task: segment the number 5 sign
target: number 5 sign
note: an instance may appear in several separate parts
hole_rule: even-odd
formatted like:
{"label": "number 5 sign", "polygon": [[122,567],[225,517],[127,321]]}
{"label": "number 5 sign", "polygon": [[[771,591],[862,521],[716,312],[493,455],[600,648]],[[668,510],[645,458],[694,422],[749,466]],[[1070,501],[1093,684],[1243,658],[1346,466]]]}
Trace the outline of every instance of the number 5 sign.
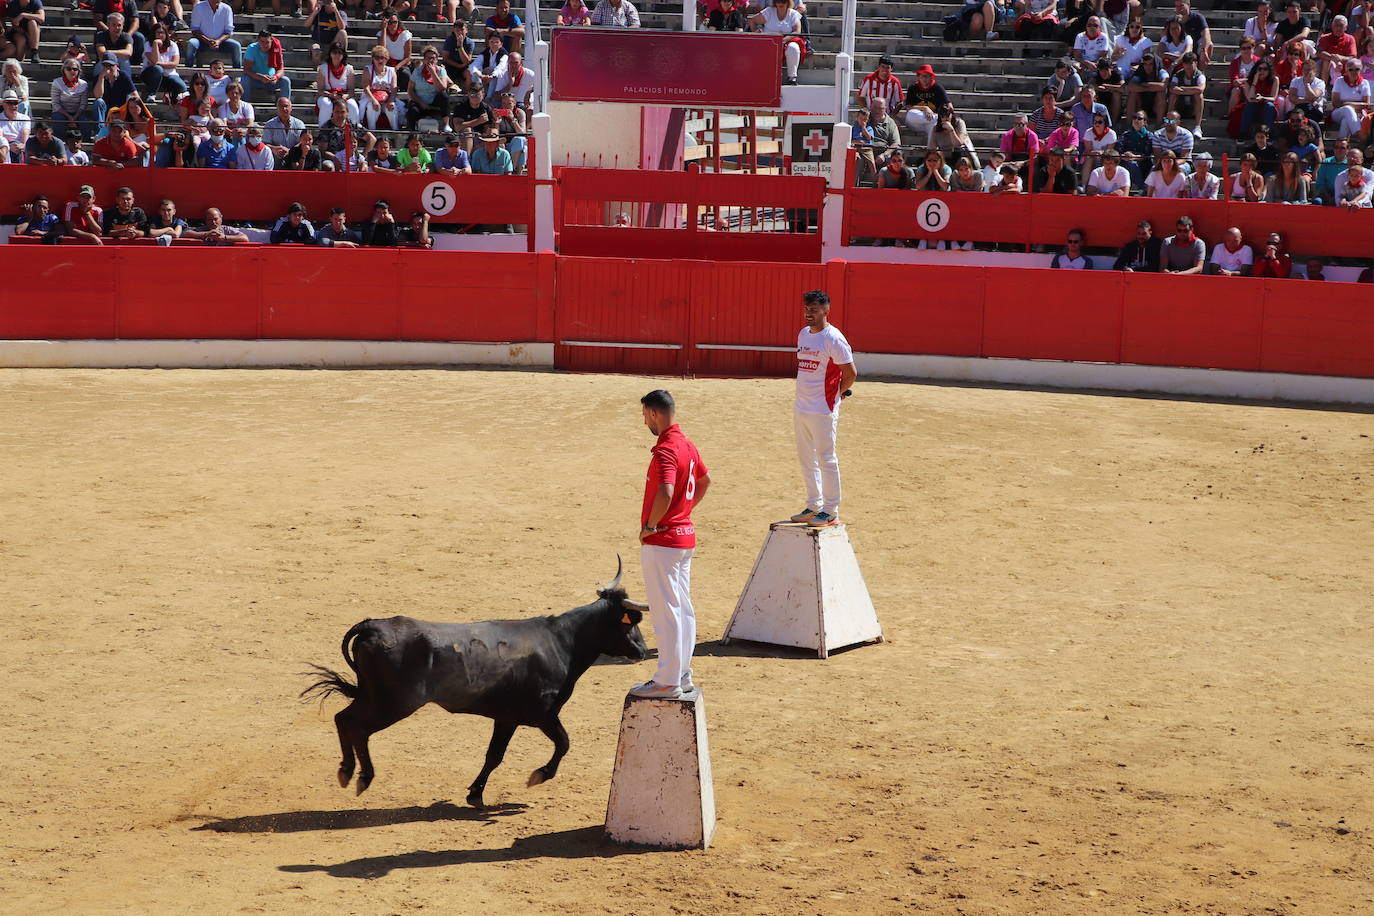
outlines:
{"label": "number 5 sign", "polygon": [[943,230],[948,224],[950,220],[950,210],[945,202],[936,198],[929,198],[918,203],[917,222],[919,230],[926,233],[937,233]]}
{"label": "number 5 sign", "polygon": [[443,181],[435,181],[426,185],[421,194],[421,204],[424,210],[432,216],[441,217],[450,213],[456,205],[456,192],[452,185]]}

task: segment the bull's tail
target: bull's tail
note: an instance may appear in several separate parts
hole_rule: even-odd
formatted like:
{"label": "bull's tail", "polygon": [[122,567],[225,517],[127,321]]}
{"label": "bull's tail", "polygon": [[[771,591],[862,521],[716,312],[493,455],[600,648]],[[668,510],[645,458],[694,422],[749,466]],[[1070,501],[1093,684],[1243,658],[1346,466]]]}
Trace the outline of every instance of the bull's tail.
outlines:
{"label": "bull's tail", "polygon": [[347,664],[353,671],[356,677],[357,673],[357,668],[350,650],[350,644],[355,637],[362,632],[365,627],[372,622],[370,619],[359,622],[349,629],[344,636],[341,642],[341,653]]}
{"label": "bull's tail", "polygon": [[[359,686],[349,681],[345,676],[329,668],[311,664],[312,671],[303,673],[308,677],[317,678],[299,694],[301,699],[311,699],[317,697],[322,700],[333,694],[338,694],[350,699],[356,698],[359,694]],[[344,636],[341,645],[341,654],[356,677],[358,670],[350,649],[350,645],[354,638],[362,632],[371,621],[365,620],[350,628]]]}

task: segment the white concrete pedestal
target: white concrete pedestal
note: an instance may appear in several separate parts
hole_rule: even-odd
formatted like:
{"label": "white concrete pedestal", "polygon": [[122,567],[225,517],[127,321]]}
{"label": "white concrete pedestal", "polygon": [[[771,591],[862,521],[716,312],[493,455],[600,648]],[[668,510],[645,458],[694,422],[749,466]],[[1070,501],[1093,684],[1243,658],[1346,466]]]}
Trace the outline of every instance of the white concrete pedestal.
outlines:
{"label": "white concrete pedestal", "polygon": [[825,659],[831,650],[884,637],[844,524],[819,529],[795,523],[773,523],[721,642],[737,639],[815,650]]}
{"label": "white concrete pedestal", "polygon": [[681,701],[626,696],[606,817],[606,833],[615,842],[669,849],[707,848],[715,831],[715,810],[703,691],[699,688]]}

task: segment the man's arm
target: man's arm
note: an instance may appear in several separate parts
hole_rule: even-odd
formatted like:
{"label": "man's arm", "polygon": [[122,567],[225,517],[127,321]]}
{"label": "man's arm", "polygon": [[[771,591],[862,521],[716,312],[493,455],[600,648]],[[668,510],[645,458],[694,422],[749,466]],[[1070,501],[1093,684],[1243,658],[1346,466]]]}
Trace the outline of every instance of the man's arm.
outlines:
{"label": "man's arm", "polygon": [[694,507],[700,504],[704,499],[711,482],[709,474],[703,474],[696,480]]}
{"label": "man's arm", "polygon": [[654,533],[648,529],[656,528],[659,522],[666,513],[671,502],[674,492],[674,487],[672,483],[665,482],[659,485],[649,512],[645,527],[640,530],[639,539],[641,544]]}
{"label": "man's arm", "polygon": [[839,365],[841,375],[840,379],[839,390],[842,394],[851,388],[857,377],[857,372],[854,362]]}

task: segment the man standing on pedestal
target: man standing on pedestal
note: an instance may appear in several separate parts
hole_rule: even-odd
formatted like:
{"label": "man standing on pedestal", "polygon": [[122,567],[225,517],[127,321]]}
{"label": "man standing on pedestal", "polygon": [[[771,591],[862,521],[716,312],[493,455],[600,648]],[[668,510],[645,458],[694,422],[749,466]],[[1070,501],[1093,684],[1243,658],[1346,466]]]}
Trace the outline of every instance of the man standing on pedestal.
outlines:
{"label": "man standing on pedestal", "polygon": [[690,662],[695,648],[696,626],[690,591],[691,560],[696,542],[691,510],[704,498],[711,479],[697,449],[675,422],[675,403],[669,392],[659,388],[641,398],[644,425],[657,437],[648,471],[641,515],[641,560],[650,613],[658,649],[658,667],[653,679],[630,689],[630,694],[639,697],[677,699],[694,691]]}
{"label": "man standing on pedestal", "polygon": [[830,303],[828,295],[820,290],[813,290],[803,295],[804,316],[808,326],[800,331],[798,341],[798,367],[794,408],[794,428],[798,453],[807,492],[806,508],[790,518],[795,522],[804,522],[813,527],[826,527],[836,524],[841,496],[841,483],[836,444],[840,400],[848,395],[857,375],[850,346],[842,333],[828,322]]}

